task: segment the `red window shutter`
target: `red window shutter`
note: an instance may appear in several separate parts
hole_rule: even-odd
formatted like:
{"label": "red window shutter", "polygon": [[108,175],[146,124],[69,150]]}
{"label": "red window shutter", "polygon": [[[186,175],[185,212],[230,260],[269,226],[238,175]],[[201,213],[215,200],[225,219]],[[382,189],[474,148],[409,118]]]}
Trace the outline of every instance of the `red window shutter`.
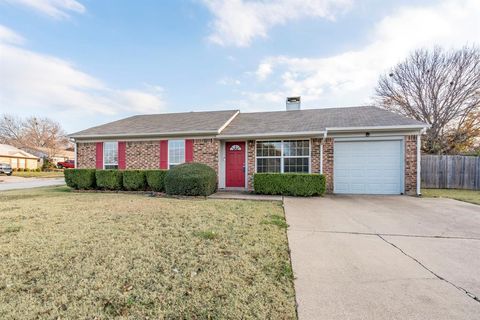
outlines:
{"label": "red window shutter", "polygon": [[126,142],[118,142],[118,168],[121,169],[126,169]]}
{"label": "red window shutter", "polygon": [[168,169],[168,140],[161,140],[160,143],[160,169]]}
{"label": "red window shutter", "polygon": [[96,169],[103,169],[103,143],[101,142],[97,142],[96,145]]}
{"label": "red window shutter", "polygon": [[193,162],[193,139],[188,139],[190,140],[185,140],[185,162]]}

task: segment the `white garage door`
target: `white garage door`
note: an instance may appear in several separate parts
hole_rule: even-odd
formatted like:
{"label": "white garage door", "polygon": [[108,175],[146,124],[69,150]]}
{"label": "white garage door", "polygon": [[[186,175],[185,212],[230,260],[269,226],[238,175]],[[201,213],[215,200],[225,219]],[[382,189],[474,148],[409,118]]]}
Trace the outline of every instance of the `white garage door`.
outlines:
{"label": "white garage door", "polygon": [[402,193],[403,169],[402,144],[402,140],[389,140],[385,141],[335,141],[334,148],[334,193],[360,194],[398,194]]}

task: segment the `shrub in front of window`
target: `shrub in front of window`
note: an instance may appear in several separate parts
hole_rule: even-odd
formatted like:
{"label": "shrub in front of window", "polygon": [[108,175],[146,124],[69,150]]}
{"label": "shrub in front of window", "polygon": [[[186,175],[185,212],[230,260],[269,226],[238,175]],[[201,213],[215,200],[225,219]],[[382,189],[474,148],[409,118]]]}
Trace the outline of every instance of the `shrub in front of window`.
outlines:
{"label": "shrub in front of window", "polygon": [[165,177],[168,171],[166,170],[145,170],[145,174],[148,188],[153,191],[158,192],[164,192],[165,190]]}
{"label": "shrub in front of window", "polygon": [[65,181],[68,186],[75,189],[95,189],[96,185],[96,169],[66,169],[64,172]]}
{"label": "shrub in front of window", "polygon": [[134,191],[138,191],[145,190],[147,185],[146,181],[145,172],[144,170],[126,170],[128,171],[123,171],[123,187],[125,190]]}
{"label": "shrub in front of window", "polygon": [[97,187],[100,189],[109,190],[122,190],[123,186],[123,171],[115,170],[97,170],[95,175]]}
{"label": "shrub in front of window", "polygon": [[217,181],[217,177],[215,171],[210,167],[204,164],[196,163],[186,163],[174,167],[168,171],[165,177],[165,190],[167,194],[174,195],[197,196],[207,196],[214,193],[216,191]]}
{"label": "shrub in front of window", "polygon": [[282,174],[276,173],[256,173],[253,180],[254,192],[260,194],[276,195],[295,196],[313,196],[325,194],[325,176],[320,174],[309,174],[287,173]]}

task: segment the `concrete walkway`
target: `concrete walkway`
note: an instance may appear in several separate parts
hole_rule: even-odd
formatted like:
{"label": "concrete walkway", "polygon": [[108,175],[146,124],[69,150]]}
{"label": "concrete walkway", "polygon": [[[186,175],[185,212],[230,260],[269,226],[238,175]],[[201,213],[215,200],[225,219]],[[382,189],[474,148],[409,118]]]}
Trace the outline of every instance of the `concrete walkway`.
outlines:
{"label": "concrete walkway", "polygon": [[0,176],[0,191],[1,191],[32,188],[39,187],[53,186],[64,185],[65,181],[64,178],[25,178],[17,177],[9,176],[11,177],[4,176]]}
{"label": "concrete walkway", "polygon": [[247,200],[270,201],[282,201],[283,197],[282,196],[270,195],[260,195],[242,191],[219,191],[214,194],[213,194],[208,198],[215,199],[226,199]]}
{"label": "concrete walkway", "polygon": [[403,196],[385,197],[359,196],[332,196],[323,198],[285,198],[284,203],[288,225],[288,236],[294,273],[299,319],[480,319],[480,213],[480,206],[447,199],[422,199]]}

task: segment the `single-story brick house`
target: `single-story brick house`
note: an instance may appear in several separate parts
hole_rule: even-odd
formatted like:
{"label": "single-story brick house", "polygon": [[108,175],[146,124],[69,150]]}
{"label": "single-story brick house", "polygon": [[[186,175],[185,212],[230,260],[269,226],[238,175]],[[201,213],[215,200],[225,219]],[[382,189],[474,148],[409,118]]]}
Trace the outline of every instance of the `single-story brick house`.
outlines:
{"label": "single-story brick house", "polygon": [[237,110],[139,115],[84,130],[70,135],[75,144],[75,160],[78,168],[121,169],[167,169],[184,162],[200,162],[211,166],[218,174],[218,188],[233,189],[238,188],[251,190],[253,186],[253,174],[257,172],[288,172],[321,173],[326,175],[327,191],[336,193],[379,194],[419,194],[420,150],[420,136],[426,125],[379,108],[367,106],[361,107],[333,108],[300,110],[299,105],[297,110],[269,112],[241,113]]}
{"label": "single-story brick house", "polygon": [[4,144],[0,144],[0,163],[10,164],[12,168],[17,169],[30,169],[32,170],[37,169],[39,162],[39,158],[23,150],[21,150],[13,146]]}

